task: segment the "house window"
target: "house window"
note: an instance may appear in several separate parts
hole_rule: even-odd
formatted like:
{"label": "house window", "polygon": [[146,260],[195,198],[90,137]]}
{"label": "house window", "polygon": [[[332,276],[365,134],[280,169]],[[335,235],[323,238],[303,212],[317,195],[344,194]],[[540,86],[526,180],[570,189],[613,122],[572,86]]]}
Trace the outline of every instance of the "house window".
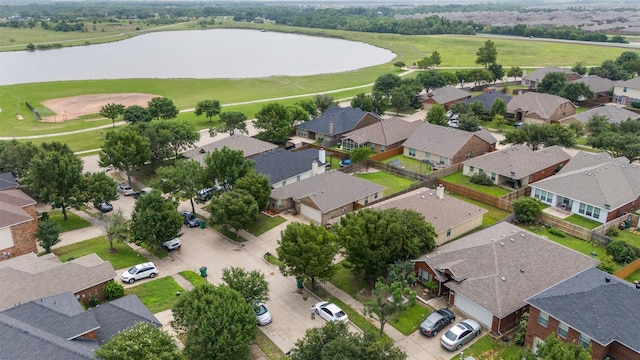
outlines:
{"label": "house window", "polygon": [[496,173],[491,173],[491,180],[494,181],[496,180]]}
{"label": "house window", "polygon": [[447,229],[446,235],[447,237],[451,235],[451,229]]}
{"label": "house window", "polygon": [[592,340],[587,336],[583,334],[580,334],[578,342],[583,348],[587,348],[590,344],[590,340]]}
{"label": "house window", "polygon": [[600,209],[591,205],[583,204],[585,203],[580,203],[580,205],[578,211],[579,213],[589,217],[592,217],[598,219],[600,215]]}
{"label": "house window", "polygon": [[414,156],[414,158],[416,154],[416,150],[412,148],[409,148],[409,156]]}
{"label": "house window", "polygon": [[385,147],[386,146],[382,145],[380,147],[380,152],[384,152],[385,151]]}
{"label": "house window", "polygon": [[566,339],[568,335],[568,325],[564,323],[560,322],[559,321],[558,330],[558,335],[563,338]]}
{"label": "house window", "polygon": [[378,195],[379,196],[377,192],[373,195],[374,197],[374,199],[378,199]]}
{"label": "house window", "polygon": [[296,177],[296,181],[299,182],[301,178],[300,175],[297,175]]}
{"label": "house window", "polygon": [[440,156],[440,164],[445,164],[445,158],[444,156]]}
{"label": "house window", "polygon": [[548,319],[549,315],[546,313],[542,311],[541,310],[538,319],[538,323],[546,328],[548,324]]}
{"label": "house window", "polygon": [[475,166],[470,166],[469,169],[470,172],[473,173],[475,168],[473,167]]}
{"label": "house window", "polygon": [[365,205],[369,203],[369,196],[366,196],[364,199],[364,203]]}
{"label": "house window", "polygon": [[283,200],[279,199],[277,201],[277,207],[278,209],[282,209],[282,201]]}
{"label": "house window", "polygon": [[472,151],[468,151],[466,155],[467,160],[468,159],[472,157]]}
{"label": "house window", "polygon": [[529,86],[530,85],[530,81],[529,80],[525,80],[525,86]]}
{"label": "house window", "polygon": [[372,143],[369,145],[371,146],[371,150],[374,151],[375,151],[375,145],[376,144]]}
{"label": "house window", "polygon": [[484,170],[482,169],[480,169],[478,170],[479,174],[483,174],[484,172]]}
{"label": "house window", "polygon": [[627,92],[627,87],[623,87],[623,92],[627,93],[625,92]]}
{"label": "house window", "polygon": [[427,159],[431,158],[431,154],[429,152],[425,152],[425,158]]}

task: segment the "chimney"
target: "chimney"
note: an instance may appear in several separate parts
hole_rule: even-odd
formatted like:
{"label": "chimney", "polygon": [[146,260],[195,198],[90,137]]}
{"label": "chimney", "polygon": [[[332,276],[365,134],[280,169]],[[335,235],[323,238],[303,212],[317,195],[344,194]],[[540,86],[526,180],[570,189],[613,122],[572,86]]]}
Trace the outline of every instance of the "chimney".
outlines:
{"label": "chimney", "polygon": [[328,125],[328,129],[329,135],[333,135],[333,123],[331,120]]}
{"label": "chimney", "polygon": [[436,195],[439,199],[443,199],[445,194],[444,187],[441,183],[437,188],[436,191]]}
{"label": "chimney", "polygon": [[318,161],[314,160],[312,163],[312,171],[311,175],[313,176],[317,175],[318,171]]}
{"label": "chimney", "polygon": [[326,161],[326,153],[324,149],[322,148],[320,149],[319,150],[318,157],[318,161],[322,163],[325,163]]}

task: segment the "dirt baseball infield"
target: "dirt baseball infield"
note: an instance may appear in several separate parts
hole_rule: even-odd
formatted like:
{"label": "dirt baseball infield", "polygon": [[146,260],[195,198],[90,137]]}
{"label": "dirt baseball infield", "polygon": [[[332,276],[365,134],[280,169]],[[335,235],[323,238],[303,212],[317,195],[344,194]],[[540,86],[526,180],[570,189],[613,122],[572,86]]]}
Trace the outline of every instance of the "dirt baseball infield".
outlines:
{"label": "dirt baseball infield", "polygon": [[48,100],[41,104],[56,114],[52,116],[43,117],[41,121],[50,122],[59,122],[77,119],[84,115],[95,114],[99,113],[101,107],[109,103],[121,104],[125,106],[137,105],[146,107],[148,101],[155,97],[159,97],[160,95],[137,93],[113,93],[109,94],[98,94],[84,95]]}

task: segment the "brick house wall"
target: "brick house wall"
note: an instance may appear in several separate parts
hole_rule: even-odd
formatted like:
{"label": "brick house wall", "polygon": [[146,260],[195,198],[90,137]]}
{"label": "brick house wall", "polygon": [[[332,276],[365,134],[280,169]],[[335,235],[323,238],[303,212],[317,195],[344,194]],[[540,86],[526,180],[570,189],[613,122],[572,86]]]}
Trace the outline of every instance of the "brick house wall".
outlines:
{"label": "brick house wall", "polygon": [[637,210],[640,209],[640,195],[638,198],[618,208],[613,211],[608,212],[606,222],[613,220],[619,217]]}
{"label": "brick house wall", "polygon": [[555,164],[532,174],[529,177],[528,183],[532,183],[541,180],[550,176],[554,174],[556,169],[560,165],[564,167],[569,161],[569,159],[568,159],[560,163],[556,164]]}
{"label": "brick house wall", "polygon": [[493,146],[484,140],[477,136],[472,136],[460,149],[452,158],[452,164],[460,163],[468,159],[467,154],[471,151],[471,158],[482,155],[489,152],[493,151]]}
{"label": "brick house wall", "polygon": [[[37,213],[34,205],[29,205],[21,208],[26,212],[34,219],[11,227],[10,229],[14,246],[0,250],[3,252],[11,253],[11,258],[29,253],[37,253],[36,238],[35,233],[37,229]],[[3,261],[2,257],[0,257],[0,261]]]}
{"label": "brick house wall", "polygon": [[559,120],[569,116],[575,115],[576,113],[576,108],[572,105],[570,101],[567,101],[556,108],[556,109],[549,118],[548,120],[552,122],[558,122]]}
{"label": "brick house wall", "polygon": [[96,340],[97,340],[97,329],[95,330],[93,330],[79,336],[78,337],[79,339]]}
{"label": "brick house wall", "polygon": [[78,299],[87,307],[89,307],[89,299],[91,295],[97,294],[100,301],[103,302],[105,299],[104,286],[107,282],[113,280],[111,279],[104,282],[88,288],[79,291],[74,293],[75,296],[80,298]]}

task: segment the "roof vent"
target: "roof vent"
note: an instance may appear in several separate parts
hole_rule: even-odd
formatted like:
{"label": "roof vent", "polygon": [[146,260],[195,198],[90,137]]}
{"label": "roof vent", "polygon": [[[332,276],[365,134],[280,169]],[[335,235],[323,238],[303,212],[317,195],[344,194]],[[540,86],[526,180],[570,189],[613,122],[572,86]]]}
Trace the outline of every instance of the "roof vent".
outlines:
{"label": "roof vent", "polygon": [[611,278],[607,277],[605,277],[605,282],[608,283],[611,281]]}
{"label": "roof vent", "polygon": [[605,209],[610,209],[610,204],[604,204]]}
{"label": "roof vent", "polygon": [[501,279],[502,281],[506,281],[506,278],[505,277],[501,277]]}
{"label": "roof vent", "polygon": [[514,239],[512,238],[509,239],[511,240],[509,241],[514,242]]}
{"label": "roof vent", "polygon": [[525,271],[522,267],[519,271],[522,273],[526,272]]}
{"label": "roof vent", "polygon": [[521,237],[525,237],[525,234],[523,233],[520,234]]}
{"label": "roof vent", "polygon": [[503,246],[505,245],[504,242],[500,242],[500,245]]}

